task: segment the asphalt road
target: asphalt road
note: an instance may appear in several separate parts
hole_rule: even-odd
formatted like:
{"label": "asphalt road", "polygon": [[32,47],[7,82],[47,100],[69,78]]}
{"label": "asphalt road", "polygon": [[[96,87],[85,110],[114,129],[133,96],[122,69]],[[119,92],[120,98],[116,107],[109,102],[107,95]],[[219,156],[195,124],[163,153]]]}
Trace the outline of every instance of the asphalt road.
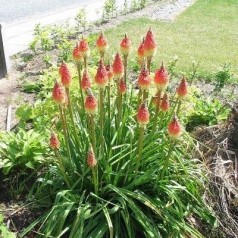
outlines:
{"label": "asphalt road", "polygon": [[26,20],[27,19],[35,17],[39,17],[45,15],[55,12],[80,6],[95,2],[97,0],[0,0],[0,22],[10,23],[14,23]]}

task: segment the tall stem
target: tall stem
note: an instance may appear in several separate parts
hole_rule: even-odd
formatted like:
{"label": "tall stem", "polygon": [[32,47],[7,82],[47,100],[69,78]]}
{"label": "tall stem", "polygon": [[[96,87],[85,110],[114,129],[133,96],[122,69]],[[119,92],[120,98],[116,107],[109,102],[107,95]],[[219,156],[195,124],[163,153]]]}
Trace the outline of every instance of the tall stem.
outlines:
{"label": "tall stem", "polygon": [[56,158],[58,159],[59,166],[62,173],[65,181],[69,189],[71,188],[70,184],[69,179],[65,171],[65,168],[62,158],[57,150],[54,150]]}
{"label": "tall stem", "polygon": [[160,108],[161,96],[161,91],[158,91],[157,94],[156,104],[156,108],[155,112],[154,121],[152,129],[152,130],[154,133],[157,127],[157,120]]}
{"label": "tall stem", "polygon": [[109,125],[109,141],[111,141],[111,83],[109,80],[108,89],[108,111]]}
{"label": "tall stem", "polygon": [[92,169],[93,182],[94,186],[95,194],[98,195],[98,165],[97,165],[93,168]]}
{"label": "tall stem", "polygon": [[137,105],[137,107],[138,109],[141,104],[142,100],[142,93],[141,89],[139,89],[138,98]]}
{"label": "tall stem", "polygon": [[83,110],[84,112],[84,98],[82,89],[81,84],[82,79],[81,68],[81,64],[79,63],[77,63],[77,68],[79,81],[79,85],[81,100],[81,107]]}
{"label": "tall stem", "polygon": [[76,141],[79,147],[79,140],[78,135],[76,131],[76,127],[74,119],[72,106],[70,96],[69,88],[66,88],[66,92],[68,100],[68,107],[70,115],[70,118],[72,122],[73,127],[73,131]]}
{"label": "tall stem", "polygon": [[89,131],[91,139],[91,141],[95,155],[96,153],[96,139],[95,124],[94,119],[92,115],[90,115],[88,116],[89,124]]}
{"label": "tall stem", "polygon": [[60,114],[63,130],[64,138],[65,140],[67,153],[70,160],[71,160],[71,156],[70,151],[69,143],[67,131],[66,120],[64,116],[62,107],[60,105],[59,107]]}
{"label": "tall stem", "polygon": [[144,128],[142,125],[139,129],[138,145],[138,154],[136,166],[136,171],[135,169],[136,173],[137,173],[140,166],[142,154],[143,147],[144,133]]}
{"label": "tall stem", "polygon": [[148,56],[150,57],[147,57],[147,67],[149,71],[149,75],[151,71],[150,72],[151,66],[152,56]]}
{"label": "tall stem", "polygon": [[99,107],[100,113],[100,119],[99,117],[100,121],[99,123],[100,125],[100,145],[102,149],[103,147],[103,137],[104,121],[104,88],[100,88],[100,98],[99,103],[100,103]]}
{"label": "tall stem", "polygon": [[167,156],[165,157],[167,157],[165,163],[163,167],[162,173],[162,177],[161,175],[162,179],[165,175],[165,172],[168,170],[169,162],[170,157],[173,150],[174,145],[174,141],[173,139],[170,143],[170,144]]}

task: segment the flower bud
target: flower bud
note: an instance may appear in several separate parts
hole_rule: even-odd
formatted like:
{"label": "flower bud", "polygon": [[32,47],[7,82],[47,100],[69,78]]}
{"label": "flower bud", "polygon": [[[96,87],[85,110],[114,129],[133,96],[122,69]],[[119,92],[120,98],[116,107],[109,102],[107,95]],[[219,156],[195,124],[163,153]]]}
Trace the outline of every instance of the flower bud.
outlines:
{"label": "flower bud", "polygon": [[108,75],[109,82],[114,76],[113,70],[110,64],[109,64],[105,66],[107,67],[106,68]]}
{"label": "flower bud", "polygon": [[187,96],[186,95],[188,94],[188,89],[187,82],[185,77],[183,77],[177,89],[177,93],[179,98],[183,98]]}
{"label": "flower bud", "polygon": [[63,104],[67,102],[67,96],[65,90],[65,88],[56,81],[54,86],[53,89],[52,93],[52,97],[55,102],[59,104]]}
{"label": "flower bud", "polygon": [[73,59],[77,62],[78,62],[82,61],[83,57],[80,52],[79,47],[78,49],[78,45],[74,48],[73,52],[72,56],[73,54]]}
{"label": "flower bud", "polygon": [[142,69],[140,74],[138,78],[138,85],[141,89],[143,92],[143,90],[148,91],[150,87],[151,83],[151,79],[149,73],[149,71],[148,70],[144,68],[145,69]]}
{"label": "flower bud", "polygon": [[87,155],[87,163],[88,167],[93,168],[97,165],[97,161],[95,157],[95,155],[93,151],[92,147],[90,147],[88,152]]}
{"label": "flower bud", "polygon": [[155,53],[157,49],[157,44],[154,38],[153,33],[151,30],[150,28],[146,35],[144,43],[144,49],[146,58],[147,57],[152,57]]}
{"label": "flower bud", "polygon": [[158,90],[163,91],[167,86],[169,82],[169,77],[168,73],[163,64],[163,62],[159,70],[156,71],[154,77],[154,82]]}
{"label": "flower bud", "polygon": [[103,33],[101,33],[98,38],[96,42],[96,46],[100,54],[103,55],[108,47],[108,42]]}
{"label": "flower bud", "polygon": [[150,115],[148,109],[148,107],[144,104],[146,103],[142,103],[139,108],[138,110],[137,117],[138,125],[139,123],[140,127],[143,127],[149,123],[149,119]]}
{"label": "flower bud", "polygon": [[138,61],[139,64],[142,65],[144,61],[145,56],[144,41],[144,37],[143,40],[139,47],[137,51]]}
{"label": "flower bud", "polygon": [[114,60],[112,67],[113,69],[114,77],[117,79],[122,77],[124,72],[124,67],[122,59],[120,55],[118,54],[120,53],[117,53]]}
{"label": "flower bud", "polygon": [[91,88],[92,84],[91,86],[91,83],[87,69],[85,69],[83,73],[83,76],[81,82],[81,87],[83,91],[85,91]]}
{"label": "flower bud", "polygon": [[89,57],[90,53],[90,51],[88,43],[86,39],[82,38],[79,43],[78,46],[79,51],[83,58],[85,58]]}
{"label": "flower bud", "polygon": [[174,116],[173,120],[169,123],[168,128],[168,133],[171,138],[174,139],[178,138],[180,136],[182,132],[181,126],[176,116]]}
{"label": "flower bud", "polygon": [[126,34],[124,38],[122,41],[121,40],[120,47],[121,51],[123,55],[128,56],[129,52],[130,51],[132,42],[131,41],[127,36]]}
{"label": "flower bud", "polygon": [[160,107],[161,111],[166,112],[169,110],[170,104],[169,102],[167,93],[165,93],[162,100]]}
{"label": "flower bud", "polygon": [[51,149],[54,150],[58,150],[60,147],[60,142],[59,141],[56,133],[52,132],[51,134],[50,143],[51,144],[49,144]]}
{"label": "flower bud", "polygon": [[99,68],[98,66],[97,72],[95,76],[95,82],[98,86],[103,88],[107,85],[108,81],[108,73],[106,69],[102,59],[100,59],[99,64]]}
{"label": "flower bud", "polygon": [[119,83],[119,90],[121,94],[124,94],[126,91],[126,84],[123,78],[122,77]]}
{"label": "flower bud", "polygon": [[63,85],[64,86],[67,88],[69,88],[70,84],[71,84],[72,80],[71,74],[68,68],[67,64],[63,63],[60,66],[59,71],[61,78],[61,82]]}
{"label": "flower bud", "polygon": [[97,107],[97,101],[93,94],[92,93],[87,91],[87,94],[89,95],[86,96],[84,106],[85,106],[85,110],[88,115],[92,115],[96,113]]}

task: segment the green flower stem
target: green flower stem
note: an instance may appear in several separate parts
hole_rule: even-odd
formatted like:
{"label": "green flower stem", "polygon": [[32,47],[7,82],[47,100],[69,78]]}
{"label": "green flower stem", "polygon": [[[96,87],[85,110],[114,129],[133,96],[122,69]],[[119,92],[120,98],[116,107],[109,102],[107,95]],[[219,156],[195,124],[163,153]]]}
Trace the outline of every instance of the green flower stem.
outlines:
{"label": "green flower stem", "polygon": [[65,181],[69,189],[71,188],[70,184],[69,180],[70,181],[65,171],[65,168],[62,158],[57,150],[54,150],[56,158],[58,159],[59,166],[62,173]]}
{"label": "green flower stem", "polygon": [[138,98],[137,107],[138,109],[141,104],[142,100],[142,93],[141,89],[139,89]]}
{"label": "green flower stem", "polygon": [[93,168],[92,169],[93,182],[94,186],[95,194],[98,195],[98,165],[97,165]]}
{"label": "green flower stem", "polygon": [[84,68],[87,69],[87,57],[84,57]]}
{"label": "green flower stem", "polygon": [[162,170],[162,174],[161,178],[164,178],[165,174],[167,171],[169,166],[169,162],[172,152],[173,152],[174,144],[175,141],[172,139],[171,140],[169,147],[168,153],[166,157],[167,157],[164,165]]}
{"label": "green flower stem", "polygon": [[79,139],[78,135],[76,131],[76,127],[73,114],[73,110],[70,97],[70,93],[69,88],[66,88],[66,92],[68,100],[68,107],[70,115],[70,119],[71,119],[73,127],[73,131],[76,141],[79,147]]}
{"label": "green flower stem", "polygon": [[143,91],[143,95],[142,99],[143,97],[143,101],[147,100],[148,96],[148,91],[144,90]]}
{"label": "green flower stem", "polygon": [[177,107],[177,110],[176,113],[178,117],[180,112],[181,107],[182,101],[183,100],[179,99]]}
{"label": "green flower stem", "polygon": [[123,55],[124,61],[124,79],[126,86],[127,84],[127,67],[128,59],[128,55]]}
{"label": "green flower stem", "polygon": [[[111,126],[111,83],[109,80],[108,87],[108,114],[109,122]],[[111,127],[110,125],[109,127],[109,141],[111,141]]]}
{"label": "green flower stem", "polygon": [[91,141],[95,155],[96,153],[96,137],[95,124],[94,119],[92,115],[90,115],[88,116],[89,126],[89,133],[91,140]]}
{"label": "green flower stem", "polygon": [[99,104],[100,116],[99,121],[100,119],[99,123],[100,127],[100,145],[103,150],[103,138],[104,122],[104,88],[100,88],[99,91],[100,91],[99,94],[100,92]]}
{"label": "green flower stem", "polygon": [[66,146],[67,153],[70,160],[71,160],[71,156],[69,144],[67,129],[66,122],[66,118],[65,118],[63,110],[61,106],[59,106],[60,115],[62,124],[64,137]]}
{"label": "green flower stem", "polygon": [[147,68],[149,71],[149,75],[150,73],[151,66],[152,56],[149,56],[148,58],[147,56]]}
{"label": "green flower stem", "polygon": [[77,63],[77,67],[79,82],[80,93],[81,99],[81,107],[83,110],[84,112],[84,98],[82,89],[81,84],[82,77],[81,70],[81,63],[79,63],[81,62]]}
{"label": "green flower stem", "polygon": [[175,113],[177,106],[179,103],[179,98],[177,98],[173,107],[171,111],[170,118],[169,116],[169,121],[171,121]]}
{"label": "green flower stem", "polygon": [[156,107],[154,119],[152,130],[154,132],[156,131],[157,125],[157,120],[160,109],[161,95],[161,91],[158,91],[157,96],[158,94],[158,97],[156,101]]}
{"label": "green flower stem", "polygon": [[138,150],[137,148],[138,154],[136,165],[136,171],[135,169],[136,175],[140,166],[142,154],[143,147],[144,133],[144,126],[141,126],[139,129],[138,145]]}

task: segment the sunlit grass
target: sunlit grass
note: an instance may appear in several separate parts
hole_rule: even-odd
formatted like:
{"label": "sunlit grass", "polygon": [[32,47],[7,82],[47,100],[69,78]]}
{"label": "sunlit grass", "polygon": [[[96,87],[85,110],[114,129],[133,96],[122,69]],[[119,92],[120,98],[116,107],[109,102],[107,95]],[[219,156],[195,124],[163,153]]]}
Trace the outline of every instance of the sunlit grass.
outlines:
{"label": "sunlit grass", "polygon": [[111,45],[118,46],[117,48],[112,48],[112,52],[119,49],[119,43],[126,32],[132,40],[134,47],[134,54],[137,49],[142,32],[146,32],[151,26],[157,38],[158,46],[158,51],[155,60],[155,64],[159,65],[162,60],[166,62],[173,59],[176,54],[179,58],[178,65],[179,70],[187,72],[192,68],[192,59],[199,63],[198,72],[206,74],[210,74],[226,63],[231,63],[233,72],[238,73],[238,19],[237,15],[238,11],[238,1],[234,0],[197,0],[197,2],[183,13],[173,22],[164,22],[154,21],[144,18],[134,19],[123,23],[117,27],[106,31],[106,35]]}

